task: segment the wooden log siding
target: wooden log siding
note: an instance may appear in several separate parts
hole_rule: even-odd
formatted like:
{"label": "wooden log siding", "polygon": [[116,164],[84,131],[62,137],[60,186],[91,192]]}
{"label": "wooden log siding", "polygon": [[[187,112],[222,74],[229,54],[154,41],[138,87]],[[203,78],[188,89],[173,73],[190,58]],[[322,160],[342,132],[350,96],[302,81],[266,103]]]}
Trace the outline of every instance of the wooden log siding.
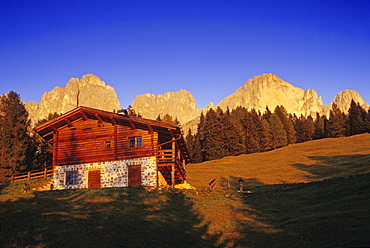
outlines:
{"label": "wooden log siding", "polygon": [[[158,135],[156,132],[152,133],[148,133],[148,131],[137,129],[133,131],[130,127],[113,125],[105,122],[102,123],[95,120],[81,120],[80,122],[74,123],[73,127],[65,127],[59,130],[58,131],[58,145],[56,148],[56,159],[58,165],[75,164],[94,162],[100,162],[118,160],[122,159],[155,156],[156,145],[154,145],[158,139]],[[142,147],[130,148],[129,145],[129,137],[142,137]],[[106,142],[110,142],[110,148],[106,147]]]}
{"label": "wooden log siding", "polygon": [[[156,152],[156,145],[155,145],[158,141],[158,133],[154,132],[155,133],[149,133],[148,131],[139,129],[131,130],[133,129],[123,126],[118,126],[117,147],[117,158],[120,159],[132,158],[145,157],[155,156]],[[129,137],[142,137],[142,147],[138,147],[132,148],[129,147]]]}

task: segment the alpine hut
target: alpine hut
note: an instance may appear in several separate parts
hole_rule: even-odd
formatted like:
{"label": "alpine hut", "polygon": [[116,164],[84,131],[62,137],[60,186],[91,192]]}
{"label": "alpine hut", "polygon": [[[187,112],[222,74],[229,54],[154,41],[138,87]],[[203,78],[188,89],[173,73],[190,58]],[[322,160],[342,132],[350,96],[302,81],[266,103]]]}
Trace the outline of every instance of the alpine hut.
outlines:
{"label": "alpine hut", "polygon": [[80,106],[58,117],[40,125],[34,129],[42,138],[53,145],[53,189],[102,188],[107,187],[148,186],[157,187],[162,183],[173,187],[177,184],[182,184],[186,179],[185,165],[191,161],[182,135],[178,126],[173,124],[124,114],[116,113]]}

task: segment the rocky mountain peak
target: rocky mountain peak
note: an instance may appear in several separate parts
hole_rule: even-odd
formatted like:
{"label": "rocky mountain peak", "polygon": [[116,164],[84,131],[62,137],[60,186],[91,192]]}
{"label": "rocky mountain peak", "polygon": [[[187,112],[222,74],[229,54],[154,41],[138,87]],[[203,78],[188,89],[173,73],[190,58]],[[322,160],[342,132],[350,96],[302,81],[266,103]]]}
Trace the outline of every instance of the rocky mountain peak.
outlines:
{"label": "rocky mountain peak", "polygon": [[370,105],[366,104],[362,97],[361,96],[357,91],[351,90],[346,90],[339,92],[336,96],[333,101],[333,103],[335,103],[342,112],[347,113],[350,106],[352,100],[353,100],[361,106],[366,109],[370,107]]}
{"label": "rocky mountain peak", "polygon": [[254,77],[246,82],[243,86],[238,89],[231,95],[225,98],[218,106],[225,110],[228,106],[230,109],[234,109],[239,106],[245,107],[249,110],[254,109],[263,113],[267,106],[271,111],[278,105],[283,105],[289,113],[294,113],[300,116],[301,114],[305,116],[309,115],[313,111],[322,110],[322,101],[321,99],[314,90],[304,90],[282,80],[274,74],[269,73]]}
{"label": "rocky mountain peak", "polygon": [[106,86],[105,82],[103,81],[98,77],[92,74],[87,74],[82,76],[81,80],[79,80],[79,82],[80,86],[89,85],[95,85]]}
{"label": "rocky mountain peak", "polygon": [[82,75],[81,81],[77,78],[71,78],[66,84],[65,88],[55,87],[52,91],[44,93],[40,103],[33,102],[29,102],[26,106],[33,124],[36,124],[38,120],[47,118],[50,113],[57,113],[59,114],[64,113],[76,107],[81,106],[91,107],[108,111],[112,111],[120,109],[120,105],[114,88],[108,85],[98,77],[92,74]]}
{"label": "rocky mountain peak", "polygon": [[170,114],[173,118],[177,118],[181,123],[187,122],[193,119],[199,115],[199,111],[196,105],[196,101],[193,96],[189,91],[181,90],[177,92],[168,92],[164,94],[160,94],[156,95],[147,93],[140,95],[136,96],[133,102],[132,106],[135,111],[140,114],[145,118],[156,119],[159,115],[163,117],[166,114]]}
{"label": "rocky mountain peak", "polygon": [[243,87],[246,88],[264,87],[268,87],[275,84],[276,86],[276,84],[282,87],[284,86],[289,87],[290,87],[294,86],[282,80],[277,76],[271,73],[265,73],[267,74],[262,74],[258,76],[256,76],[251,79],[247,81]]}

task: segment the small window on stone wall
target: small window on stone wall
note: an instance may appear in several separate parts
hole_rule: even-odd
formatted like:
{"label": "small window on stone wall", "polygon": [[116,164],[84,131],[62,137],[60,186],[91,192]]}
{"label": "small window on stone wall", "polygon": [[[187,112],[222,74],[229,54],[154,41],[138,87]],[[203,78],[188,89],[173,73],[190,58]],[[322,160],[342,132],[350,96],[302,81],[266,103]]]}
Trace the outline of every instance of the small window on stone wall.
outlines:
{"label": "small window on stone wall", "polygon": [[67,172],[66,175],[66,185],[70,185],[77,184],[78,182],[78,172],[76,171],[72,171],[74,172]]}

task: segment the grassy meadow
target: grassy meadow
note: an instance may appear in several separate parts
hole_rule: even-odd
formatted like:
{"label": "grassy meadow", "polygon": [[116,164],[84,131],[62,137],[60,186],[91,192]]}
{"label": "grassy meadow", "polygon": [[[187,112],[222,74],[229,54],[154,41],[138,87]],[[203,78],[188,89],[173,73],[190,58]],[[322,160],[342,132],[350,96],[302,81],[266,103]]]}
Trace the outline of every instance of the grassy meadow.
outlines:
{"label": "grassy meadow", "polygon": [[207,188],[210,181],[216,178],[217,187],[223,189],[228,187],[228,182],[233,187],[237,187],[239,177],[245,180],[247,186],[256,186],[269,184],[273,184],[309,182],[331,178],[370,172],[370,134],[363,134],[349,137],[337,138],[330,138],[291,145],[279,149],[261,153],[247,154],[236,156],[230,156],[222,159],[204,162],[200,164],[191,164],[186,167],[188,182],[196,188]]}
{"label": "grassy meadow", "polygon": [[[53,191],[38,192],[34,191],[24,192],[24,182],[0,184],[0,247],[256,247],[353,247],[370,246],[370,133],[356,136],[336,139],[327,139],[297,144],[269,152],[232,157],[187,166],[188,182],[198,189],[193,190],[161,189],[148,190],[141,187]],[[237,180],[241,176],[245,181],[245,189],[252,192],[237,192]],[[211,192],[208,188],[208,182],[216,178],[216,189]],[[33,185],[42,184],[42,181],[28,183]]]}

